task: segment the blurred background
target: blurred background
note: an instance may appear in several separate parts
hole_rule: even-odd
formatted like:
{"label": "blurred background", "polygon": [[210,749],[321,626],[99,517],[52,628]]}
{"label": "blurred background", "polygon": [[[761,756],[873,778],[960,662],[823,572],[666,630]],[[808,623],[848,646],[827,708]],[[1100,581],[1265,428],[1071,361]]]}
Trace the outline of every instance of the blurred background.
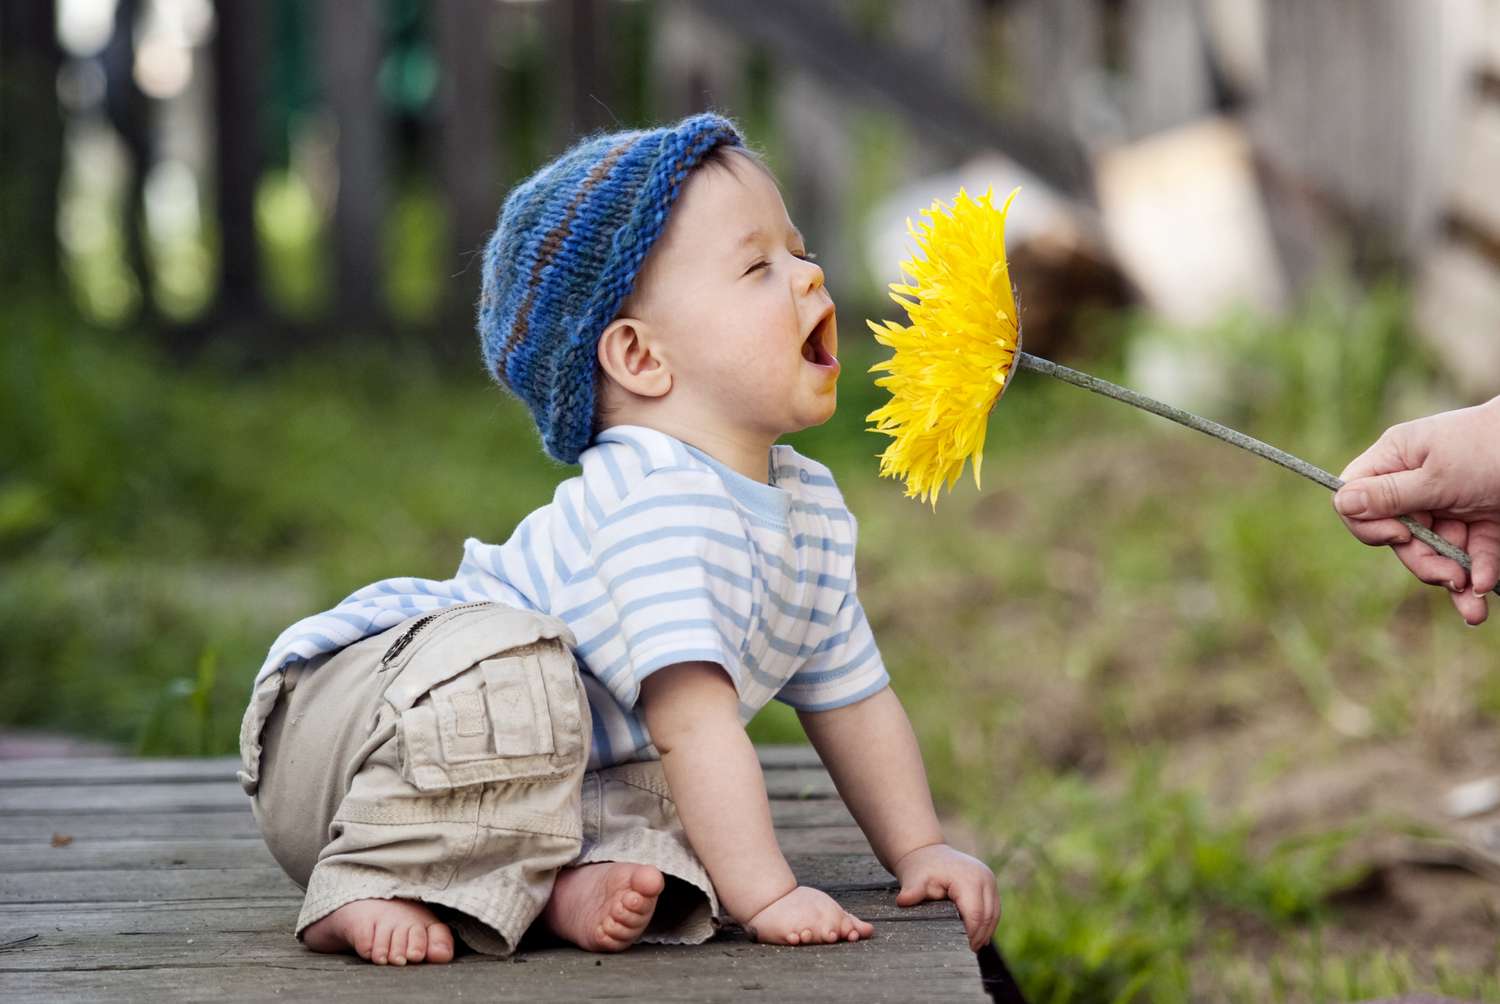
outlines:
{"label": "blurred background", "polygon": [[[1495,0],[699,0],[264,0],[0,0],[0,756],[104,749],[153,754],[231,753],[253,672],[280,629],[378,577],[453,574],[466,535],[498,542],[571,471],[545,460],[524,411],[485,380],[471,327],[481,248],[508,186],[586,132],[658,122],[709,107],[734,116],[771,164],[839,302],[845,372],[838,416],[792,441],[833,467],[861,524],[861,594],[922,744],[950,835],[998,869],[1007,908],[998,940],[1034,1001],[1354,1000],[1418,990],[1500,1001],[1500,625],[1466,630],[1443,596],[1344,534],[1322,490],[1226,446],[1027,373],[992,417],[983,491],[965,481],[932,512],[874,474],[882,441],[863,428],[882,396],[864,371],[881,356],[863,321],[900,316],[883,291],[897,277],[907,219],[939,197],[1021,185],[1009,237],[1027,347],[1204,413],[1336,471],[1391,423],[1500,393],[1500,3]],[[758,740],[800,741],[796,718],[775,705],[751,725]]]}

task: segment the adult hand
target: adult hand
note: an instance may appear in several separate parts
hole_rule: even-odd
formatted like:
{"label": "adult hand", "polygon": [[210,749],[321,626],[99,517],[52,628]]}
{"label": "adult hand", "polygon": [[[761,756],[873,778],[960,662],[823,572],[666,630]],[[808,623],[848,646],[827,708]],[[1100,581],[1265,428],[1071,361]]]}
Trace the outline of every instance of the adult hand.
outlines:
{"label": "adult hand", "polygon": [[[1355,537],[1369,545],[1390,545],[1404,565],[1420,580],[1446,587],[1457,610],[1471,626],[1483,622],[1488,614],[1485,595],[1500,583],[1500,401],[1498,397],[1484,404],[1393,426],[1340,474],[1346,484],[1334,496],[1334,507]],[[1471,573],[1412,537],[1409,529],[1393,517],[1406,514],[1468,552],[1472,560]]]}

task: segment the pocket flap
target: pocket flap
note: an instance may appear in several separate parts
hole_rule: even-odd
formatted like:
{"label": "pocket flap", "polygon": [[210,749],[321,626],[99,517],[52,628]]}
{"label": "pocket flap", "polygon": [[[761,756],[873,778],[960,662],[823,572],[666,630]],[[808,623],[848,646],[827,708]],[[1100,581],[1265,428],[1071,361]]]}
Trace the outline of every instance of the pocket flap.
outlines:
{"label": "pocket flap", "polygon": [[[527,781],[563,776],[580,769],[587,757],[587,705],[572,656],[559,646],[543,643],[473,664],[439,684],[400,715],[398,729],[401,774],[417,787],[426,792],[500,781]],[[410,674],[422,669],[420,662],[408,668]]]}
{"label": "pocket flap", "polygon": [[[513,649],[544,640],[559,639],[570,648],[576,643],[574,637],[564,622],[544,614],[519,610],[497,603],[455,610],[450,617],[437,620],[412,641],[384,670],[392,679],[383,696],[397,713],[405,712],[433,688],[492,656],[502,655]],[[423,655],[419,665],[409,666],[419,652]]]}
{"label": "pocket flap", "polygon": [[484,696],[494,737],[494,752],[500,755],[552,754],[555,750],[550,707],[540,660],[533,651],[520,656],[485,660],[480,666],[484,682]]}

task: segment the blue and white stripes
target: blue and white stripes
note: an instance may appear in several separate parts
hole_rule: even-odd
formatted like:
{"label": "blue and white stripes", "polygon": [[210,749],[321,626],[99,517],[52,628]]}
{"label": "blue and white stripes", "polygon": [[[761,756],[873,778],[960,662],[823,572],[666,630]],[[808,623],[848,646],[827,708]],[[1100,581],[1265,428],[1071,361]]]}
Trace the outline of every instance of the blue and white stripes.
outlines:
{"label": "blue and white stripes", "polygon": [[491,600],[552,614],[570,625],[594,718],[593,768],[653,756],[636,704],[641,681],[657,669],[684,661],[711,661],[723,666],[736,685],[745,722],[774,697],[804,711],[826,710],[861,700],[886,686],[889,679],[855,591],[855,525],[827,469],[783,445],[772,448],[776,486],[755,483],[661,432],[629,426],[607,429],[581,457],[584,473],[559,485],[551,504],[532,512],[502,546],[469,539],[458,574],[451,580],[391,579],[361,589],[334,609],[294,624],[277,641],[260,674],[343,647],[416,614],[461,602]]}

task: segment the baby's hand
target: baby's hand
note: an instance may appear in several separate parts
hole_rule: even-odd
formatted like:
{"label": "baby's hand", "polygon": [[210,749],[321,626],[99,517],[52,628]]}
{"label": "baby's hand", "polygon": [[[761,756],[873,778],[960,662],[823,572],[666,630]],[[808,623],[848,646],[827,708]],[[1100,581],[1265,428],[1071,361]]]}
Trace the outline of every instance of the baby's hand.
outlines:
{"label": "baby's hand", "polygon": [[798,886],[763,909],[747,922],[746,929],[752,939],[764,943],[795,945],[825,943],[830,944],[845,940],[852,942],[873,936],[873,925],[852,916],[827,894],[805,886]]}
{"label": "baby's hand", "polygon": [[901,907],[913,906],[926,900],[952,899],[955,903],[965,926],[971,948],[976,951],[993,938],[1000,912],[996,878],[984,863],[945,844],[936,844],[910,851],[896,862],[894,872],[902,884],[895,903]]}

